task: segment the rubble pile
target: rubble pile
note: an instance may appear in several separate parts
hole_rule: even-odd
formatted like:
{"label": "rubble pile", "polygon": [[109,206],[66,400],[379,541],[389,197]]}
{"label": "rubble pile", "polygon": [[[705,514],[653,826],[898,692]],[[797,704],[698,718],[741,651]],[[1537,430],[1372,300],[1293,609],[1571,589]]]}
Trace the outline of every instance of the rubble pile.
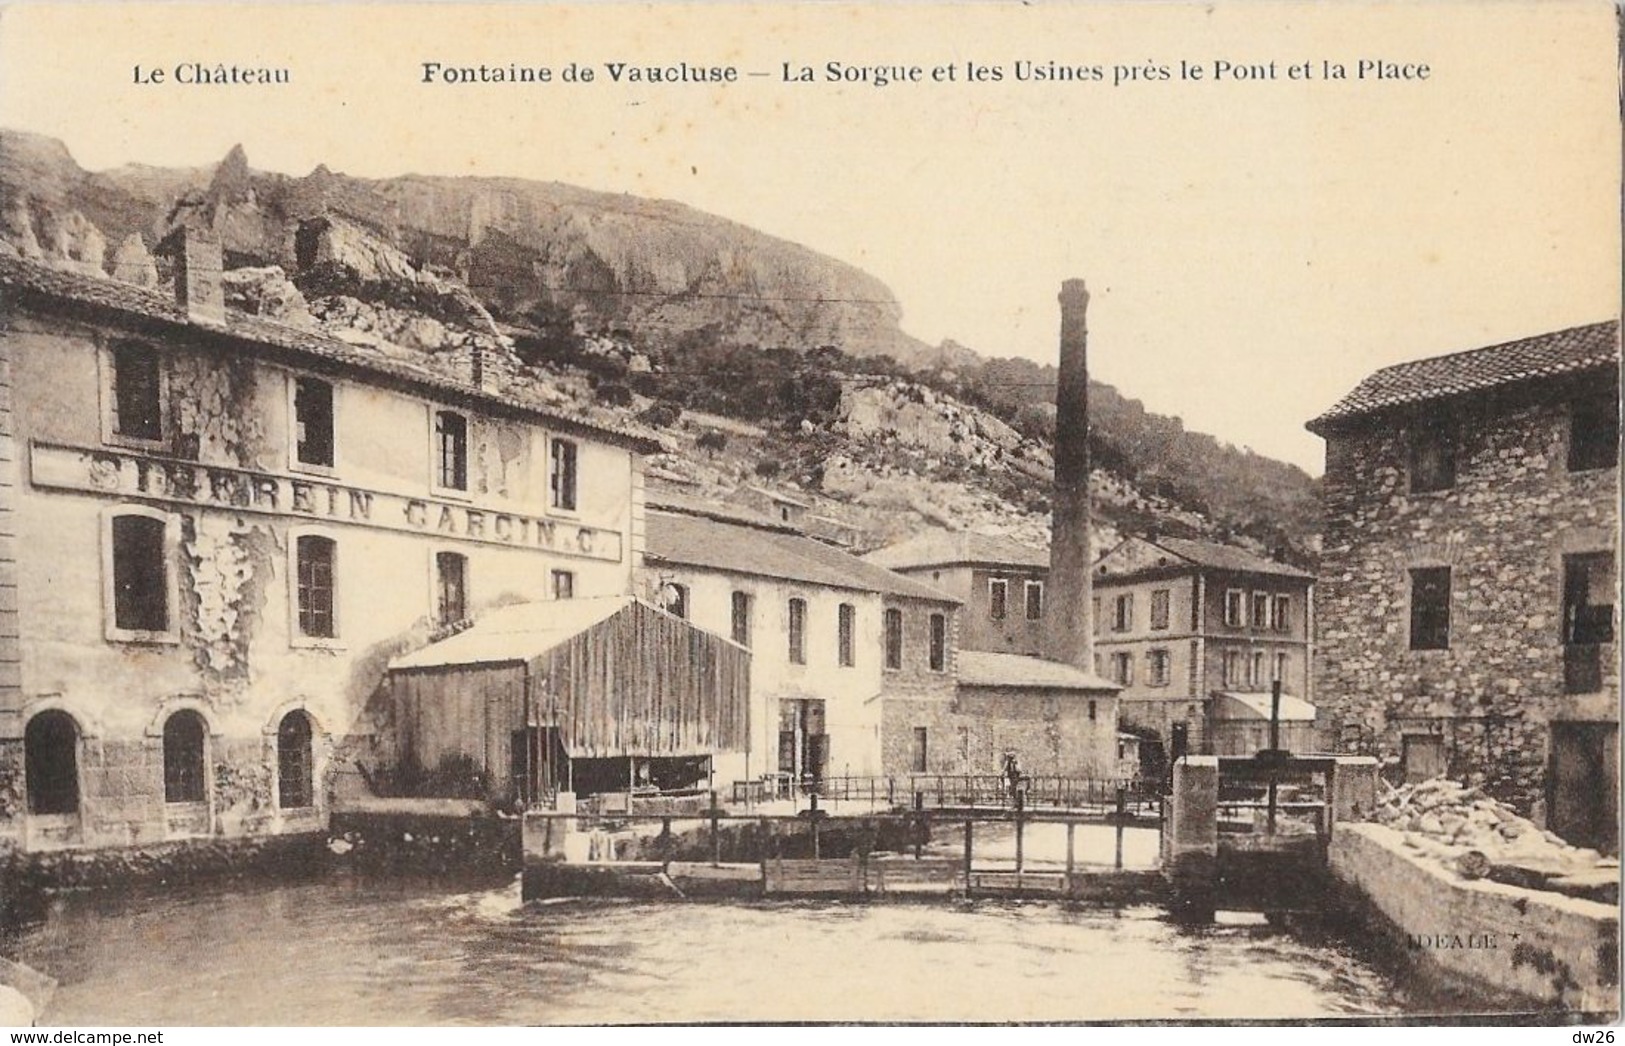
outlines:
{"label": "rubble pile", "polygon": [[[1442,778],[1392,788],[1384,785],[1375,816],[1377,822],[1404,833],[1407,846],[1437,858],[1453,869],[1512,866],[1548,877],[1560,877],[1591,871],[1605,861],[1597,851],[1570,846],[1554,833],[1546,831],[1502,803],[1484,794],[1482,790]],[[1468,856],[1476,851],[1483,859]]]}

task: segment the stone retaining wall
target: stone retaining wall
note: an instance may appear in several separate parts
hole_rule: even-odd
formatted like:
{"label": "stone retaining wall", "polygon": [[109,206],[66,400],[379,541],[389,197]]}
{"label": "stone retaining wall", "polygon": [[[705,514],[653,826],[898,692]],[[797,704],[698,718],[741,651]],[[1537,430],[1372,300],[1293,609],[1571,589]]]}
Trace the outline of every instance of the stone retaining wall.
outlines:
{"label": "stone retaining wall", "polygon": [[1613,1015],[1619,1013],[1619,912],[1609,905],[1483,880],[1465,880],[1433,859],[1415,855],[1394,830],[1375,824],[1339,824],[1330,841],[1329,864],[1339,883],[1358,892],[1360,905],[1381,918],[1383,932],[1425,971],[1450,984],[1489,993],[1491,998],[1521,1000],[1535,1008],[1566,1010],[1578,1015]]}

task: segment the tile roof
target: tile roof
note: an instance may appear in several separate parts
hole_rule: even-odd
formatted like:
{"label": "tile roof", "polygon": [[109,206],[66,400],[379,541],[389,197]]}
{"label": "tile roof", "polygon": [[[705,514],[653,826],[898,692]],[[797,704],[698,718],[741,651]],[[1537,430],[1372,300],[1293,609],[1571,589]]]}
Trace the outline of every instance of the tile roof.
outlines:
{"label": "tile roof", "polygon": [[1048,550],[1025,545],[1005,537],[961,531],[932,530],[914,536],[904,541],[869,553],[863,557],[869,562],[894,570],[950,565],[969,565],[1014,566],[1048,569],[1050,562]]}
{"label": "tile roof", "polygon": [[960,601],[944,592],[878,566],[792,530],[776,528],[771,529],[724,520],[671,512],[651,511],[646,514],[647,556],[651,561],[802,582],[810,584],[925,600],[955,605]]}
{"label": "tile roof", "polygon": [[1618,321],[1609,321],[1552,332],[1502,344],[1393,365],[1369,375],[1329,410],[1307,423],[1308,430],[1322,435],[1337,423],[1393,406],[1442,398],[1526,380],[1587,370],[1611,365],[1617,368],[1620,356]]}
{"label": "tile roof", "polygon": [[956,653],[958,680],[964,686],[1017,686],[1046,689],[1074,690],[1114,694],[1122,688],[1096,675],[1059,662],[1017,654],[962,650]]}
{"label": "tile roof", "polygon": [[673,512],[791,533],[802,533],[801,528],[782,521],[771,515],[743,505],[717,502],[700,496],[649,487],[645,494],[645,506],[651,510],[668,509]]}
{"label": "tile roof", "polygon": [[1213,569],[1245,573],[1265,574],[1313,580],[1315,575],[1302,569],[1267,558],[1238,547],[1205,541],[1167,537],[1150,539],[1151,543],[1195,564]]}
{"label": "tile roof", "polygon": [[427,364],[376,347],[350,343],[323,332],[296,327],[228,308],[224,327],[195,323],[172,297],[156,290],[116,280],[54,269],[35,262],[0,255],[0,288],[6,288],[8,300],[35,298],[58,304],[65,303],[196,331],[216,333],[249,343],[265,355],[278,355],[302,361],[317,361],[394,380],[424,394],[455,397],[519,411],[565,429],[588,434],[647,453],[659,453],[662,444],[648,433],[573,417],[524,399],[519,389],[499,394],[450,377]]}

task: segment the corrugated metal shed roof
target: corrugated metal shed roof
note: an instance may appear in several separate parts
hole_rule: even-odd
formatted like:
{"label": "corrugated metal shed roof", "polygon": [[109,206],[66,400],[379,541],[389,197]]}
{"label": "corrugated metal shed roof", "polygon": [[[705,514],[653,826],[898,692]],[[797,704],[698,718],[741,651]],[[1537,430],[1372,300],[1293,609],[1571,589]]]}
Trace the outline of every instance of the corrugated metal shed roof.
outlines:
{"label": "corrugated metal shed roof", "polygon": [[606,620],[635,601],[632,596],[606,596],[515,604],[491,610],[481,615],[471,628],[390,661],[390,671],[481,664],[525,662]]}
{"label": "corrugated metal shed roof", "polygon": [[1114,694],[1121,689],[1117,684],[1109,682],[1096,675],[1059,662],[1024,655],[966,650],[956,652],[959,683],[963,686],[1000,686],[1087,691]]}
{"label": "corrugated metal shed roof", "polygon": [[646,453],[658,453],[663,447],[652,434],[563,414],[528,399],[523,389],[509,389],[496,393],[453,378],[418,361],[365,344],[353,344],[323,332],[296,327],[228,308],[224,327],[194,323],[172,298],[158,291],[112,279],[61,271],[30,261],[0,256],[0,286],[17,293],[6,297],[28,296],[75,304],[196,331],[220,334],[294,359],[322,361],[391,379],[432,395],[448,395],[520,411],[564,429],[592,434]]}
{"label": "corrugated metal shed roof", "polygon": [[1618,321],[1609,321],[1557,331],[1482,348],[1398,364],[1381,369],[1366,378],[1334,406],[1305,425],[1310,431],[1323,435],[1338,422],[1364,415],[1389,407],[1447,397],[1535,378],[1571,373],[1612,365],[1617,368],[1620,359]]}
{"label": "corrugated metal shed roof", "polygon": [[[1222,700],[1215,703],[1214,718],[1218,720],[1262,719],[1267,722],[1271,716],[1272,694],[1267,692],[1217,691],[1214,695]],[[1280,702],[1280,719],[1284,722],[1307,722],[1316,719],[1316,710],[1314,706],[1297,697],[1283,693]],[[1227,706],[1226,701],[1235,703]]]}
{"label": "corrugated metal shed roof", "polygon": [[798,533],[678,513],[651,511],[646,515],[647,555],[651,561],[802,582],[810,584],[924,600],[955,605],[960,601],[938,590]]}
{"label": "corrugated metal shed roof", "polygon": [[1030,568],[1049,568],[1049,550],[1025,545],[1003,536],[941,530],[933,530],[914,536],[904,541],[872,552],[863,557],[869,562],[893,570],[953,565],[1016,566]]}
{"label": "corrugated metal shed roof", "polygon": [[1299,568],[1275,561],[1238,547],[1211,542],[1181,538],[1159,537],[1150,542],[1198,565],[1221,570],[1313,579],[1314,575]]}

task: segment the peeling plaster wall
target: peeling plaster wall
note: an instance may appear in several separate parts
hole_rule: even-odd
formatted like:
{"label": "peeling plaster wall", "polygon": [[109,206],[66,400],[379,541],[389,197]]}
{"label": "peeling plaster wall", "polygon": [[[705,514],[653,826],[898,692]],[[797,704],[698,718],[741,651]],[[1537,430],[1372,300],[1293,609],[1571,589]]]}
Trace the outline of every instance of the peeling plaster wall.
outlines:
{"label": "peeling plaster wall", "polygon": [[[422,533],[328,522],[306,515],[264,513],[31,486],[26,461],[19,468],[5,454],[7,386],[0,385],[0,668],[0,834],[32,846],[146,844],[188,833],[163,802],[162,723],[176,707],[199,709],[209,724],[210,803],[202,822],[210,832],[226,835],[321,830],[335,773],[353,787],[355,758],[375,767],[382,754],[368,744],[383,721],[382,682],[389,657],[428,643],[436,601],[435,552],[467,555],[467,596],[472,614],[495,604],[551,598],[553,570],[573,571],[577,596],[630,592],[632,453],[578,438],[580,488],[574,521],[621,534],[625,552],[618,563],[568,556],[551,551],[462,540],[427,527]],[[152,342],[166,353],[166,449],[117,453],[151,454],[290,476],[291,371],[169,338]],[[0,376],[15,379],[17,445],[34,440],[80,447],[102,447],[103,390],[97,349],[127,335],[113,328],[12,315],[0,331]],[[414,498],[431,498],[431,402],[339,378],[336,389],[337,465],[333,483]],[[108,641],[104,589],[104,513],[121,503],[160,508],[175,517],[176,636],[173,642]],[[470,482],[474,499],[538,518],[548,514],[546,434],[524,423],[471,416]],[[25,717],[43,707],[64,707],[81,723],[80,816],[46,831],[20,812],[22,747]],[[293,540],[308,531],[335,540],[338,637],[320,641],[297,635]],[[302,707],[315,719],[316,807],[297,811],[277,810],[275,727],[283,712]],[[14,542],[4,531],[14,517],[17,547],[30,553],[13,567],[3,558]],[[22,595],[15,617],[22,638],[7,643],[11,591]],[[10,469],[22,472],[18,486],[5,485]]]}

